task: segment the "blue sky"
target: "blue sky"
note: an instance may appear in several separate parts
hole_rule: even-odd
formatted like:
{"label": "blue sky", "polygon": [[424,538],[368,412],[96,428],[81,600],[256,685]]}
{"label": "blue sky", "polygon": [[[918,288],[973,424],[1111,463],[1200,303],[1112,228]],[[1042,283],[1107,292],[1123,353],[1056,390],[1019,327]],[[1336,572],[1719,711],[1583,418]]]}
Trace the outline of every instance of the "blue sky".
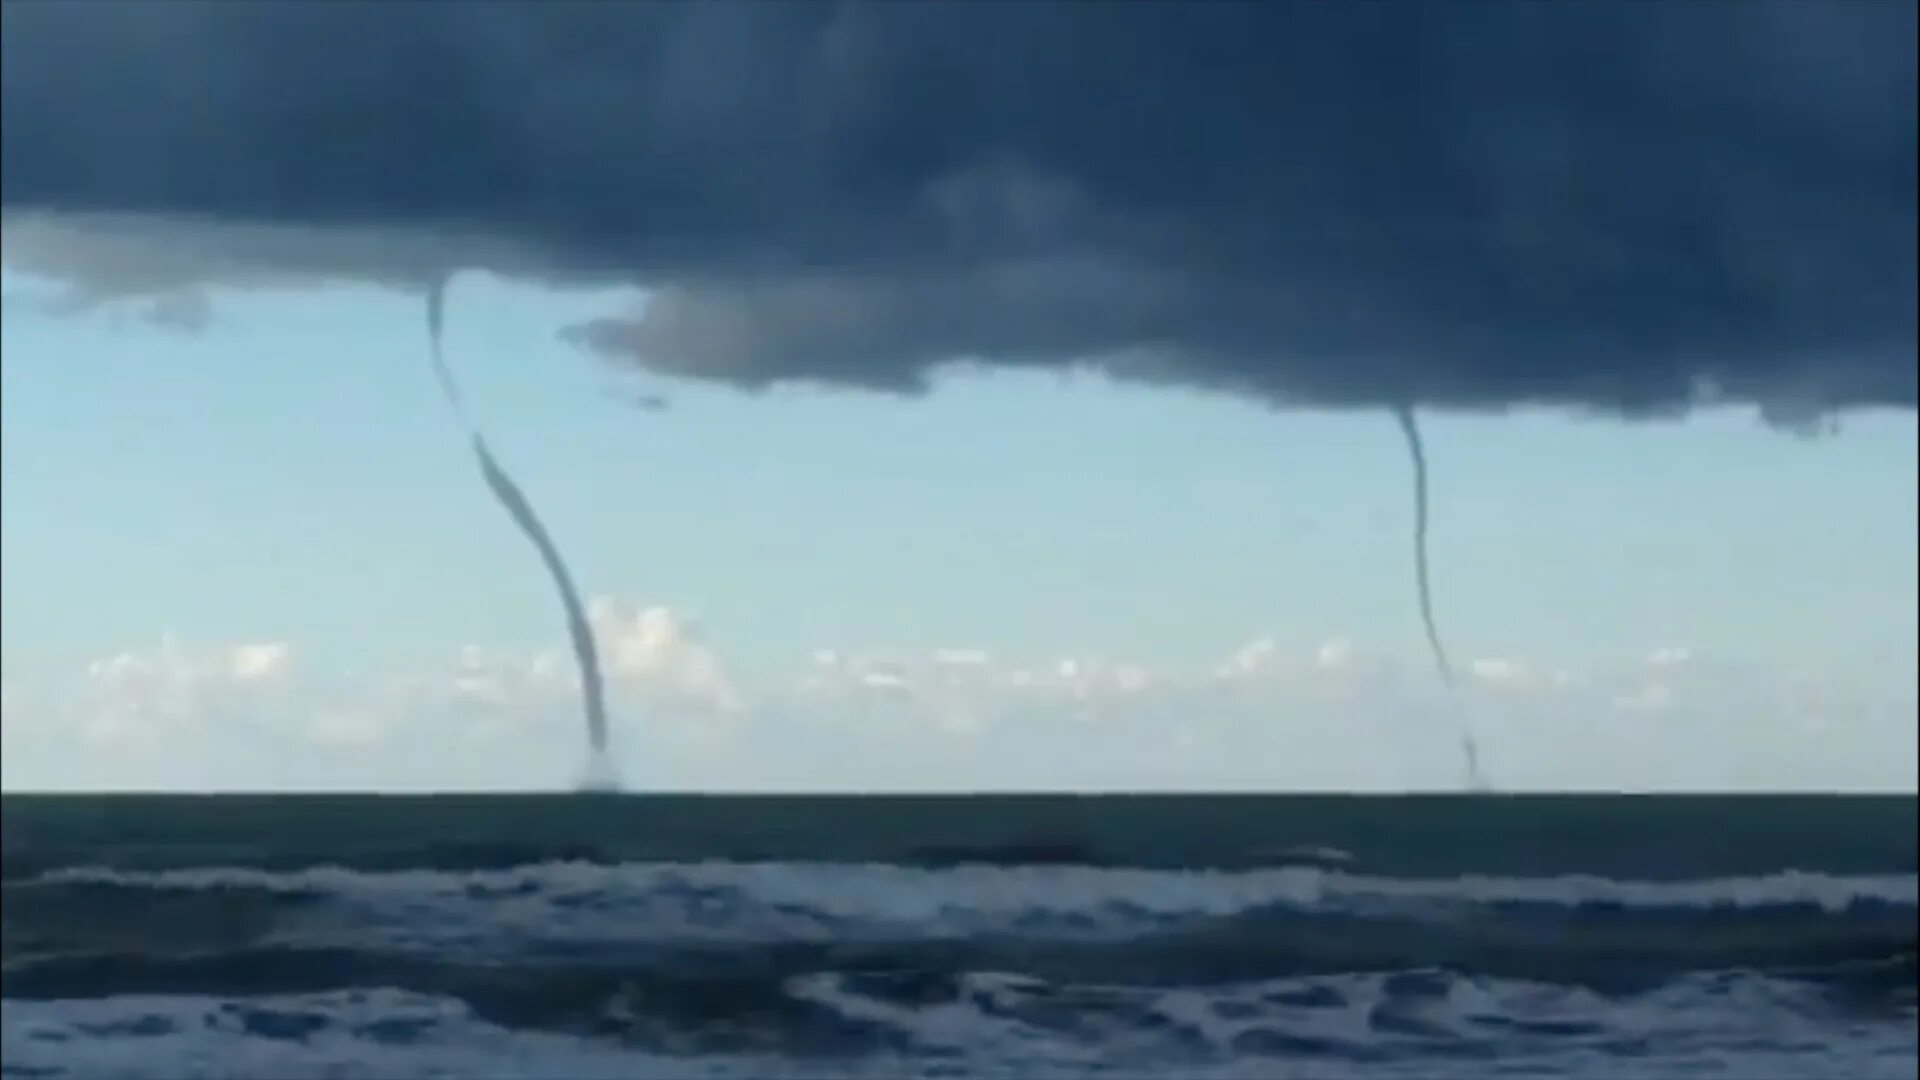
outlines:
{"label": "blue sky", "polygon": [[[755,395],[613,371],[556,338],[556,329],[633,302],[615,293],[553,294],[470,275],[452,288],[446,348],[477,416],[561,544],[584,591],[638,611],[657,606],[725,677],[745,736],[698,767],[714,787],[777,783],[765,759],[798,742],[789,691],[824,661],[911,665],[962,649],[1057,674],[1060,657],[1088,657],[1192,686],[1252,642],[1311,668],[1330,641],[1378,660],[1437,728],[1460,706],[1486,718],[1506,706],[1449,703],[1430,690],[1412,592],[1410,466],[1389,416],[1273,410],[1222,397],[1114,385],[1092,376],[956,373],[920,400],[796,388]],[[204,657],[249,643],[285,643],[301,674],[275,709],[330,708],[446,674],[461,656],[530,657],[559,647],[560,610],[532,551],[487,497],[427,369],[419,298],[367,289],[221,295],[205,331],[167,332],[120,310],[58,315],[31,301],[48,287],[9,274],[0,371],[0,506],[8,785],[246,783],[239,773],[85,756],[102,657]],[[1674,750],[1699,760],[1643,770],[1629,754],[1587,785],[1795,786],[1791,741],[1729,774],[1711,760],[1758,722],[1739,694],[1805,679],[1821,685],[1823,768],[1807,784],[1912,787],[1912,765],[1888,766],[1887,725],[1912,735],[1916,645],[1916,431],[1912,413],[1854,414],[1835,437],[1802,440],[1765,428],[1746,410],[1645,425],[1551,414],[1425,417],[1434,499],[1431,549],[1438,616],[1454,655],[1619,685],[1654,656],[1712,657],[1722,675],[1701,690]],[[938,785],[931,735],[900,737],[846,784],[884,787],[890,751]],[[516,739],[570,741],[564,692],[499,706],[532,717]],[[1573,734],[1505,762],[1507,781],[1550,785]],[[396,785],[515,784],[511,774],[424,762]],[[281,783],[356,786],[351,757],[303,776],[290,742],[275,749]],[[1323,779],[1335,787],[1426,783],[1368,767],[1350,745]],[[1225,748],[1167,782],[1259,783]],[[1206,736],[1148,728],[1126,735],[1139,757],[1162,735],[1206,759]],[[1384,708],[1360,695],[1326,707],[1335,718]],[[667,668],[636,658],[630,672],[636,689]],[[167,738],[179,760],[224,751]],[[1104,743],[1091,729],[1070,746],[1096,760]],[[670,399],[664,412],[625,403],[647,393]],[[1537,710],[1579,711],[1558,697]],[[1349,744],[1387,737],[1354,729]]]}

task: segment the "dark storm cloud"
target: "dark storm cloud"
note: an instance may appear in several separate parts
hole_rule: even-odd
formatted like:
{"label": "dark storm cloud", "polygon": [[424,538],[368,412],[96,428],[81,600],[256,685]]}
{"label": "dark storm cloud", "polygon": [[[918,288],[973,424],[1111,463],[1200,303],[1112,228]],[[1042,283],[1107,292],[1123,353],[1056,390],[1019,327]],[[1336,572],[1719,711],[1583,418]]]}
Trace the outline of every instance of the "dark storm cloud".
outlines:
{"label": "dark storm cloud", "polygon": [[754,385],[801,379],[909,390],[950,360],[1032,365],[1095,362],[1121,375],[1316,404],[1489,406],[1538,401],[1643,413],[1683,407],[1705,388],[1795,417],[1833,407],[1915,404],[1915,5],[1891,0],[1630,4],[1520,2],[1495,4],[448,4],[35,3],[4,6],[0,149],[8,258],[102,293],[341,276],[412,285],[467,267],[558,283],[625,281],[654,293],[644,310],[574,328],[577,341],[659,370]]}

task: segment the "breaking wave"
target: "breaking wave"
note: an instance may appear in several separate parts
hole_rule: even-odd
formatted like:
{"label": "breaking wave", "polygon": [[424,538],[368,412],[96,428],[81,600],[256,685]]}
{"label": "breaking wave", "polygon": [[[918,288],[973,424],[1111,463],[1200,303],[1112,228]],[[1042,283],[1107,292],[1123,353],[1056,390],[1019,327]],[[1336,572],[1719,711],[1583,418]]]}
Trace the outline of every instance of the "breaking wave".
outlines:
{"label": "breaking wave", "polygon": [[1694,975],[1635,998],[1610,998],[1577,988],[1426,972],[1250,982],[1197,990],[1108,986],[1065,987],[1008,973],[975,972],[949,976],[817,972],[776,985],[732,986],[656,998],[628,984],[571,999],[575,1014],[565,1026],[532,1014],[532,992],[511,1003],[389,988],[235,998],[206,995],[124,996],[109,999],[0,1002],[6,1076],[35,1077],[471,1076],[476,1077],[885,1077],[1167,1075],[1214,1077],[1414,1075],[1442,1080],[1486,1075],[1490,1063],[1538,1075],[1676,1077],[1715,1073],[1753,1077],[1892,1079],[1912,1075],[1912,1023],[1890,1024],[1836,1048],[1829,1006],[1803,986],[1743,975]]}
{"label": "breaking wave", "polygon": [[1174,985],[1430,967],[1599,988],[1638,987],[1690,971],[1740,969],[1794,972],[1912,955],[1917,880],[1901,876],[1847,877],[1796,873],[1691,882],[1626,882],[1583,877],[1400,879],[1305,867],[1239,872],[1131,870],[1062,866],[926,868],[794,863],[597,864],[564,862],[477,871],[205,868],[146,872],[68,868],[5,885],[6,996],[77,996],[108,990],[257,992],[327,989],[345,979],[407,985],[421,967],[512,961],[638,978],[720,971],[776,978],[851,966],[952,971],[989,968],[1053,979]]}
{"label": "breaking wave", "polygon": [[[1337,1074],[1416,1067],[1422,1076],[1477,1075],[1486,1062],[1588,1061],[1597,1076],[1632,1057],[1638,1076],[1731,1068],[1743,1075],[1909,1076],[1913,1055],[1915,878],[1785,872],[1757,877],[1655,882],[1586,877],[1409,879],[1359,873],[1329,865],[1238,871],[1120,869],[1061,864],[921,866],[784,862],[606,863],[562,861],[466,870],[208,867],[147,872],[76,866],[8,880],[0,910],[6,1076],[765,1076],[1095,1075],[1116,1067],[1187,1076],[1263,1075],[1277,1058],[1327,1064]],[[1872,1038],[1824,1039],[1835,1030],[1867,1030]]]}

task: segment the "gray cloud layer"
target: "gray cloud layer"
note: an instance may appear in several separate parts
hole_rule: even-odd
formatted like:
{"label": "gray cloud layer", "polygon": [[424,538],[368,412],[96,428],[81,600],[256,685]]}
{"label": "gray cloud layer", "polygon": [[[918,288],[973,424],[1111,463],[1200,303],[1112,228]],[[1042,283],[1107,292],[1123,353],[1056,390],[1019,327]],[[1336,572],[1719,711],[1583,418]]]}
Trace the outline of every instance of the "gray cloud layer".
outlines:
{"label": "gray cloud layer", "polygon": [[757,386],[798,379],[911,391],[943,362],[1097,363],[1120,375],[1330,406],[1563,404],[1639,413],[1681,408],[1707,389],[1792,416],[1857,405],[1915,406],[1916,170],[1915,4],[1898,2],[1347,4],[241,4],[30,3],[4,7],[0,156],[8,259],[106,293],[317,276],[420,284],[448,269],[477,268],[558,283],[623,281],[654,291],[644,311],[575,328],[577,341],[658,370]]}

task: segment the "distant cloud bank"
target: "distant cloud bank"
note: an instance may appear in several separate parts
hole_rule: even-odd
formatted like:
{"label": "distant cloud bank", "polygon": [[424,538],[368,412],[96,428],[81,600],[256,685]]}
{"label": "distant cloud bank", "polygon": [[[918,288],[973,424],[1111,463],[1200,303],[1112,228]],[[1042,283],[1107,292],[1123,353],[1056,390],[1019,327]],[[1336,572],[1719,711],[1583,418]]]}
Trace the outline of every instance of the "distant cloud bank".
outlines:
{"label": "distant cloud bank", "polygon": [[[695,627],[670,609],[601,599],[592,606],[607,658],[617,748],[634,783],[668,790],[1323,789],[1444,789],[1457,786],[1456,724],[1474,724],[1496,783],[1511,789],[1915,790],[1915,701],[1873,700],[1818,673],[1754,670],[1695,649],[1666,646],[1601,670],[1574,671],[1519,657],[1478,657],[1463,665],[1468,685],[1457,699],[1440,693],[1421,657],[1391,657],[1342,639],[1297,651],[1257,638],[1202,669],[1173,670],[1085,655],[1023,660],[968,646],[917,652],[823,647],[770,685],[743,687]],[[0,701],[6,788],[364,789],[561,788],[578,766],[577,680],[560,647],[523,652],[462,648],[438,668],[354,676],[308,670],[294,644],[276,642],[193,648],[167,641],[154,650],[118,652],[61,677],[6,681]]]}

